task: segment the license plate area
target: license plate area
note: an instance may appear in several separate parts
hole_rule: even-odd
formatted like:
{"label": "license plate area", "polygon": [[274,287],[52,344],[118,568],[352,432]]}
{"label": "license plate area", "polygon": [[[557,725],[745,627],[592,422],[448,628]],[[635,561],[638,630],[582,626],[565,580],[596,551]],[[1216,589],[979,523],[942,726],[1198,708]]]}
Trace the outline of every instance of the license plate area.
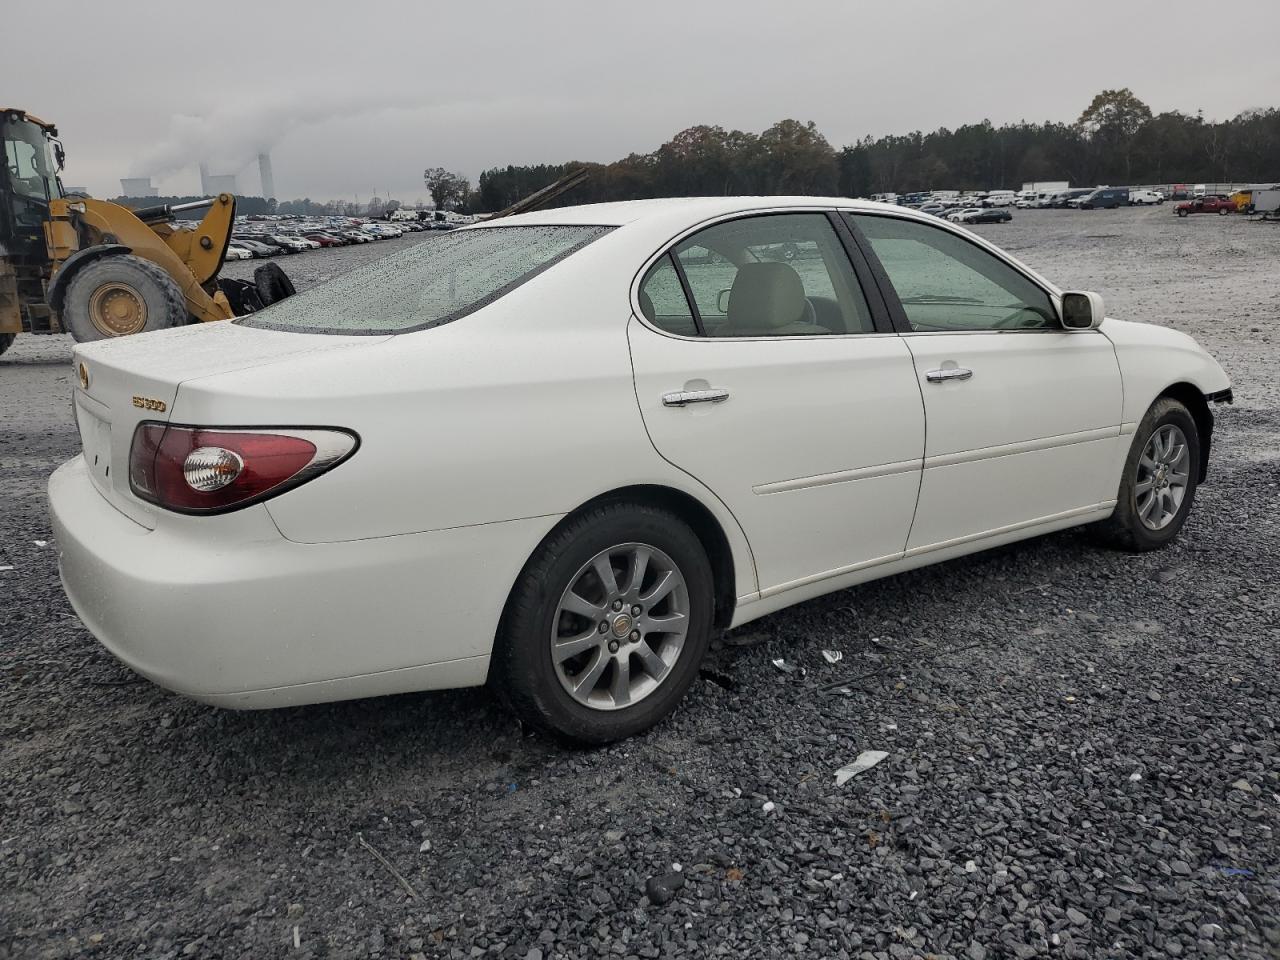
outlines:
{"label": "license plate area", "polygon": [[78,398],[76,405],[77,423],[81,440],[83,456],[96,485],[103,489],[109,489],[111,485],[112,451],[111,444],[111,423],[102,415],[96,412],[82,399]]}

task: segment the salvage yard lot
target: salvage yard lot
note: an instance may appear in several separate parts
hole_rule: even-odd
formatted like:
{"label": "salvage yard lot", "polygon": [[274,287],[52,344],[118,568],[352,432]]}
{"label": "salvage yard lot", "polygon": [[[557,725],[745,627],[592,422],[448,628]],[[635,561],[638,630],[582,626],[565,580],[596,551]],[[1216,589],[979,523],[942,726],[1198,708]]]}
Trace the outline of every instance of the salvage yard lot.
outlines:
{"label": "salvage yard lot", "polygon": [[[1054,535],[824,597],[749,625],[716,645],[702,679],[673,719],[645,736],[600,751],[571,752],[521,732],[483,689],[236,714],[185,701],[136,678],[97,645],[62,598],[44,499],[47,474],[76,451],[67,338],[21,337],[0,361],[0,932],[0,957],[595,957],[599,956],[1028,957],[1272,957],[1280,953],[1280,654],[1280,385],[1280,228],[1227,217],[1175,218],[1166,207],[1107,211],[1016,211],[1014,222],[975,228],[1065,287],[1101,291],[1113,316],[1171,325],[1196,335],[1234,378],[1236,406],[1219,408],[1209,480],[1181,537],[1167,552],[1136,556],[1096,549],[1081,532]],[[423,235],[289,257],[283,264],[301,288],[371,258],[435,237]],[[866,750],[887,750],[886,760],[837,788],[833,772]],[[773,657],[807,668],[804,675],[775,670]],[[848,677],[848,694],[818,691]]]}

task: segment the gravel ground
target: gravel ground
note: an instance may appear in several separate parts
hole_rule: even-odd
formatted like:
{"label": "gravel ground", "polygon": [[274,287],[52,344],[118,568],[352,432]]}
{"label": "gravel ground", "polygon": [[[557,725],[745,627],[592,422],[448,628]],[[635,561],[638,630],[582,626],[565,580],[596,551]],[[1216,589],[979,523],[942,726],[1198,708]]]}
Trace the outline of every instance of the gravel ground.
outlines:
{"label": "gravel ground", "polygon": [[[59,588],[43,490],[49,471],[78,450],[68,411],[68,341],[24,337],[0,361],[0,569],[0,738],[0,957],[708,957],[1280,957],[1280,741],[1276,727],[1280,399],[1277,395],[1280,229],[1215,216],[1180,220],[1159,208],[1110,211],[1032,211],[981,230],[1063,284],[1100,290],[1114,315],[1176,326],[1195,334],[1232,373],[1238,403],[1219,412],[1211,477],[1181,538],[1169,551],[1138,557],[1095,549],[1077,532],[1054,535],[831,595],[755,623],[718,643],[704,677],[672,720],[646,736],[597,752],[570,752],[520,731],[484,690],[429,694],[267,712],[231,713],[185,701],[138,680],[99,647],[71,612]],[[304,283],[422,236],[289,258],[287,268]],[[833,772],[865,750],[888,751],[881,764],[837,787]],[[818,685],[851,676],[849,696],[818,693]],[[776,671],[774,656],[808,667],[805,678]],[[820,656],[828,647],[845,653],[834,666]]]}

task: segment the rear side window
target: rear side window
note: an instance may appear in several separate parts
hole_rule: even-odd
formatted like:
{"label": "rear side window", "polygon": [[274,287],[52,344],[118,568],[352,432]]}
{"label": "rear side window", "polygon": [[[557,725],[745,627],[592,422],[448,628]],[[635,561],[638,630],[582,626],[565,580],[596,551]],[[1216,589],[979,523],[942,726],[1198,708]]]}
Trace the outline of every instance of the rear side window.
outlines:
{"label": "rear side window", "polygon": [[555,225],[476,228],[456,231],[425,241],[395,255],[386,257],[236,321],[246,326],[297,332],[348,334],[394,334],[445,324],[492,302],[612,229],[606,226]]}
{"label": "rear side window", "polygon": [[688,336],[739,337],[819,336],[872,332],[873,326],[869,308],[841,241],[824,213],[766,214],[720,222],[677,244],[671,253],[659,260],[642,281],[639,297],[642,311],[653,324],[669,332]]}

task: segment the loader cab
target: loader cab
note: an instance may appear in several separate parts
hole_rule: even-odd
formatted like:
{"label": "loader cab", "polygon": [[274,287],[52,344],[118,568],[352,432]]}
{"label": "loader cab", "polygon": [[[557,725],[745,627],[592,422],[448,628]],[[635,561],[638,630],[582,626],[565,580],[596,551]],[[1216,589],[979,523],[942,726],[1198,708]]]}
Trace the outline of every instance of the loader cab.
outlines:
{"label": "loader cab", "polygon": [[6,258],[41,264],[48,259],[44,226],[50,217],[50,202],[63,196],[58,174],[61,149],[54,139],[56,130],[29,117],[20,111],[0,108],[0,143],[3,147],[3,162],[0,166],[0,245]]}

